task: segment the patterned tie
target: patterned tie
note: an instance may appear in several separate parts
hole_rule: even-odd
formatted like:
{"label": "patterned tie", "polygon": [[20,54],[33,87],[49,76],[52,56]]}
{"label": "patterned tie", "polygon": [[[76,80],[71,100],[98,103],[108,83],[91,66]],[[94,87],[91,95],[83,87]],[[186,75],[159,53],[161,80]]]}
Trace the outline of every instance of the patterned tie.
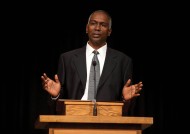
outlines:
{"label": "patterned tie", "polygon": [[99,81],[100,77],[100,67],[98,59],[97,54],[99,54],[99,52],[95,50],[92,52],[94,53],[94,57],[93,57],[91,66],[90,70],[89,81],[88,98],[88,100],[96,100],[96,94]]}

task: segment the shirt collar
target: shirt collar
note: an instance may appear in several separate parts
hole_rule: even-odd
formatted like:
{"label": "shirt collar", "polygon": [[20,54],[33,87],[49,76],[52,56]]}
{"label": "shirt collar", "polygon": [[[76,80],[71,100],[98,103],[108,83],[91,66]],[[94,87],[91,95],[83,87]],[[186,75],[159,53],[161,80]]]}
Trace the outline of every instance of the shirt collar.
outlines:
{"label": "shirt collar", "polygon": [[[105,57],[107,49],[107,42],[104,46],[100,47],[97,51],[99,52],[100,56],[101,56]],[[94,50],[95,49],[91,47],[88,43],[87,41],[86,50],[86,55],[89,56],[91,55]]]}

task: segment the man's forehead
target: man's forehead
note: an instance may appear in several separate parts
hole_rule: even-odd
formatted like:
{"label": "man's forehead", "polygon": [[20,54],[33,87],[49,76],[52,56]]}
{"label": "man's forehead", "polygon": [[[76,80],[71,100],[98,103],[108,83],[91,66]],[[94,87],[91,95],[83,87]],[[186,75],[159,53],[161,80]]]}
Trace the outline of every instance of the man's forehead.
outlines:
{"label": "man's forehead", "polygon": [[107,22],[109,19],[107,15],[105,13],[101,12],[96,12],[98,13],[95,13],[91,16],[90,21],[96,21]]}

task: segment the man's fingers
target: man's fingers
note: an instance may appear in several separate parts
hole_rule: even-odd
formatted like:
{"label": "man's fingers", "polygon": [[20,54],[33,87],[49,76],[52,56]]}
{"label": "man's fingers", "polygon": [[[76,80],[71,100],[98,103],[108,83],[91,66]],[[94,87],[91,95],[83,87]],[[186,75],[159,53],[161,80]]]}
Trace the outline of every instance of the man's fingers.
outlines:
{"label": "man's fingers", "polygon": [[41,77],[41,78],[43,81],[44,82],[48,79],[47,75],[44,73]]}
{"label": "man's fingers", "polygon": [[47,73],[43,73],[44,80],[45,79],[47,79],[48,78],[46,74]]}
{"label": "man's fingers", "polygon": [[[137,83],[139,84],[135,84],[135,89],[136,87],[135,91],[136,89],[135,93],[137,94],[142,90],[142,86],[143,86],[142,82]],[[140,95],[140,94],[139,93],[139,95]]]}
{"label": "man's fingers", "polygon": [[133,95],[135,96],[134,97],[140,96],[140,94],[138,93]]}

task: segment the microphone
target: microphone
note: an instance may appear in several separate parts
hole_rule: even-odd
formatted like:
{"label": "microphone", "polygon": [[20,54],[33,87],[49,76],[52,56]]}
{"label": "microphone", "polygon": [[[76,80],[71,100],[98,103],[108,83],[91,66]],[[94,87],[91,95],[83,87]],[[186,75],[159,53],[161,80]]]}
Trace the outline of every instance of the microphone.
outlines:
{"label": "microphone", "polygon": [[[97,65],[96,61],[94,59],[92,63],[94,67]],[[94,72],[95,72],[95,71],[94,70]]]}
{"label": "microphone", "polygon": [[96,98],[96,71],[95,67],[97,64],[97,63],[94,59],[92,63],[94,67],[94,102],[93,100],[94,104],[93,111],[93,116],[97,116],[97,111]]}

